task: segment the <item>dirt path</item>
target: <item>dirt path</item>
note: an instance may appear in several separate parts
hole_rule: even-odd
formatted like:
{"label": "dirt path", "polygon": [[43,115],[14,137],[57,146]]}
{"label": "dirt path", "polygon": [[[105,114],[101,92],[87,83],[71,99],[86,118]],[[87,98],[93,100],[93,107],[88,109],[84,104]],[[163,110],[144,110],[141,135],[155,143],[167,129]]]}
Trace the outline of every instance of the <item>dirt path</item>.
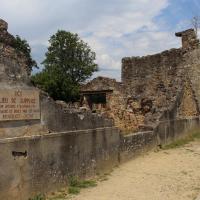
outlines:
{"label": "dirt path", "polygon": [[98,183],[98,187],[82,190],[81,194],[72,198],[74,200],[194,200],[200,192],[200,141],[196,141],[180,148],[148,153],[147,155],[138,158],[122,165],[114,170],[108,178],[108,180]]}

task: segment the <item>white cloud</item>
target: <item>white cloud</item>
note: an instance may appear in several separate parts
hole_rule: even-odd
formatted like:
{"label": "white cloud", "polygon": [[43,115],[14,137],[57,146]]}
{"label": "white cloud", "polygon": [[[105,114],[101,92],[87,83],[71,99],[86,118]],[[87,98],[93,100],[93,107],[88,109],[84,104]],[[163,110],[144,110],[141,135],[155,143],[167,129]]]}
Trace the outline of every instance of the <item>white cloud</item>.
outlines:
{"label": "white cloud", "polygon": [[[118,11],[119,7],[116,7],[116,12],[112,13],[112,15],[109,14],[111,13],[105,13],[101,18],[101,20],[89,27],[89,30],[93,29],[94,33],[95,36],[100,37],[120,37],[125,34],[131,33],[145,26],[146,27],[153,29],[155,26],[153,22],[154,17],[158,15],[162,9],[167,7],[169,1],[165,0],[142,0],[144,1],[138,0],[128,0],[128,2],[126,2],[126,9],[123,9]],[[124,0],[123,3],[125,4]],[[112,6],[115,7],[115,5]]]}

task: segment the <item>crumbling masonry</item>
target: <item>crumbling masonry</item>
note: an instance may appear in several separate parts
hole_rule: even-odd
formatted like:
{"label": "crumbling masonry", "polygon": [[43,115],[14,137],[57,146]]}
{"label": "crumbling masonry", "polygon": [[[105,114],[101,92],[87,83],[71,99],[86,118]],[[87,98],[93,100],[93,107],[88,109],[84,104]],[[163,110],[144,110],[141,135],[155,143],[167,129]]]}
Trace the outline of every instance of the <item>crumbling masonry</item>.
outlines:
{"label": "crumbling masonry", "polygon": [[[200,54],[199,41],[193,29],[191,29],[181,32],[175,34],[177,36],[182,38],[182,48],[168,50],[158,54],[141,57],[127,57],[122,59],[122,82],[117,82],[113,79],[101,77],[96,78],[82,87],[82,93],[85,99],[87,99],[93,112],[98,112],[110,118],[114,119],[115,125],[119,127],[124,133],[143,130],[151,130],[155,128],[160,121],[170,119],[181,118],[199,115],[200,91],[199,85],[200,65]],[[97,102],[97,106],[94,101],[92,107],[90,97],[96,93],[106,94],[106,101],[102,107],[101,103]]]}

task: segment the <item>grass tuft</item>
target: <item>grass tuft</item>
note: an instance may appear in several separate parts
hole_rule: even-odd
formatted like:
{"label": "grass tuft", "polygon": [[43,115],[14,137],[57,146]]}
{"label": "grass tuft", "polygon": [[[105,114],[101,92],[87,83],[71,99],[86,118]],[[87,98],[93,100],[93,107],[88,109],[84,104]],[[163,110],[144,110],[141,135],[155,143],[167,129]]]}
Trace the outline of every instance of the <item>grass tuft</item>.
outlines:
{"label": "grass tuft", "polygon": [[197,139],[200,139],[200,131],[195,131],[193,132],[192,132],[187,136],[181,139],[179,139],[169,144],[162,147],[162,149],[166,150],[169,149],[177,148],[185,145]]}
{"label": "grass tuft", "polygon": [[80,193],[80,189],[85,188],[93,187],[97,186],[97,184],[95,180],[79,180],[75,177],[70,177],[69,180],[69,184],[68,193],[71,194],[78,194]]}
{"label": "grass tuft", "polygon": [[57,194],[53,196],[48,198],[48,200],[63,200],[67,198],[68,197],[64,194],[60,193],[61,194]]}
{"label": "grass tuft", "polygon": [[69,194],[75,194],[76,195],[80,193],[80,188],[79,187],[69,186],[68,191]]}
{"label": "grass tuft", "polygon": [[31,198],[28,199],[30,200],[45,200],[45,196],[41,194],[37,195],[35,197]]}

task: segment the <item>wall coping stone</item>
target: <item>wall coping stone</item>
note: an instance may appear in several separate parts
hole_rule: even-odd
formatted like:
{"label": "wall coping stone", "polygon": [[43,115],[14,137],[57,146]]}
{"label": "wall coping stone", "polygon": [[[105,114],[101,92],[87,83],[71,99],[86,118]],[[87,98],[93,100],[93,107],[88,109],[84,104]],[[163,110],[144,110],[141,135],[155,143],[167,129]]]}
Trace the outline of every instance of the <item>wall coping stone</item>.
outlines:
{"label": "wall coping stone", "polygon": [[46,138],[62,137],[64,135],[71,135],[76,136],[82,134],[86,134],[94,132],[94,131],[107,130],[113,129],[114,130],[118,130],[118,128],[114,126],[112,127],[105,127],[93,129],[79,130],[70,131],[62,132],[55,133],[55,132],[53,133],[41,135],[36,135],[28,136],[18,137],[8,138],[0,139],[0,144],[8,143],[12,143],[18,141],[23,141],[36,140]]}

